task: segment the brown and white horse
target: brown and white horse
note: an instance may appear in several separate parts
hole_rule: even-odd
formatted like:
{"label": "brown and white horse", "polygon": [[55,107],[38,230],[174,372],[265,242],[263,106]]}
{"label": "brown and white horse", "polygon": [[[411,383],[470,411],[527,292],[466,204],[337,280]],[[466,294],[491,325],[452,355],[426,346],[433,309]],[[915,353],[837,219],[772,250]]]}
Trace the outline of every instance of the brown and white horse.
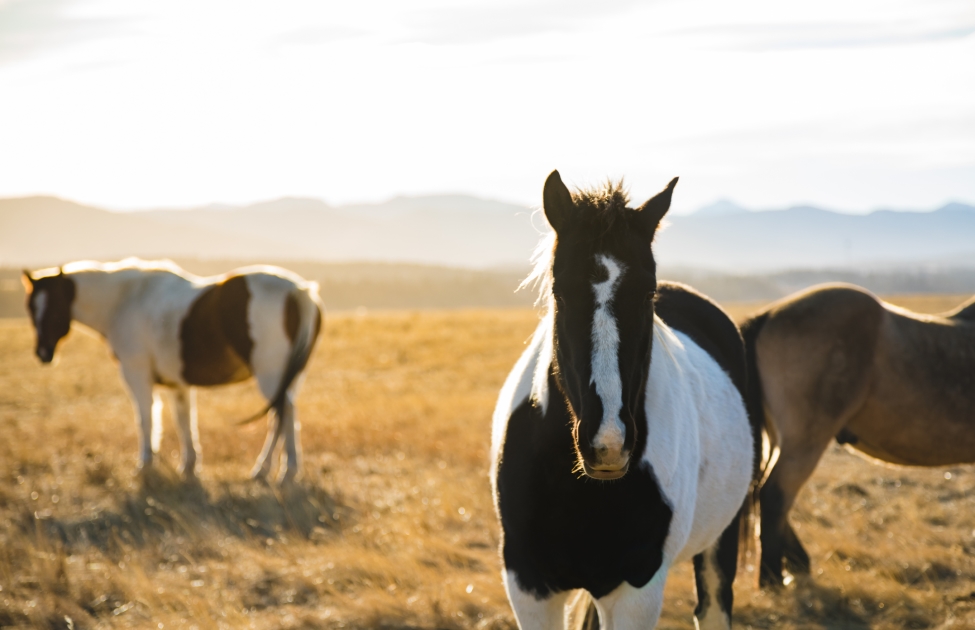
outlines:
{"label": "brown and white horse", "polygon": [[267,439],[251,476],[267,477],[278,438],[283,434],[287,463],[280,480],[291,480],[299,471],[298,423],[294,403],[303,372],[321,329],[322,308],[317,286],[284,269],[267,266],[244,267],[222,276],[199,279],[168,261],[144,261],[132,258],[115,263],[77,262],[58,268],[23,273],[28,308],[37,335],[36,354],[43,363],[51,363],[58,342],[67,335],[73,320],[100,334],[109,344],[118,361],[123,379],[135,406],[140,440],[140,467],[149,465],[160,444],[162,403],[159,388],[170,389],[182,451],[181,473],[190,477],[197,473],[199,445],[194,387],[235,383],[254,377],[268,405],[256,418],[270,411]]}
{"label": "brown and white horse", "polygon": [[975,299],[941,315],[922,315],[885,303],[857,286],[836,284],[815,287],[780,300],[743,323],[749,370],[749,403],[751,412],[764,420],[774,451],[760,493],[761,521],[761,577],[763,584],[782,584],[784,558],[792,573],[809,573],[811,561],[787,519],[795,498],[833,439],[878,460],[900,465],[941,466],[975,462]]}

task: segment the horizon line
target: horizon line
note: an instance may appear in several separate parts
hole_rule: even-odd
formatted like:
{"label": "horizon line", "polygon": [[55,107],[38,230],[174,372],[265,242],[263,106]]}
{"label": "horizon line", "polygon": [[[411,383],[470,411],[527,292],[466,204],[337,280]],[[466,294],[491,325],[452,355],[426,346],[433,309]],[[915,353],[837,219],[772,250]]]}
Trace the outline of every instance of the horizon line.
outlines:
{"label": "horizon line", "polygon": [[[242,203],[230,203],[214,201],[190,205],[163,205],[121,208],[78,200],[52,193],[38,193],[0,197],[0,202],[33,199],[53,199],[115,214],[158,212],[185,212],[221,208],[231,211],[288,200],[309,201],[319,203],[329,208],[340,209],[356,206],[381,206],[402,199],[424,199],[454,197],[465,197],[469,199],[520,207],[533,211],[541,208],[541,204],[527,204],[462,192],[441,192],[418,194],[397,194],[379,201],[356,201],[339,204],[333,204],[320,197],[286,194],[280,196]],[[975,209],[975,201],[965,201],[958,199],[948,199],[928,209],[908,208],[897,208],[876,206],[864,211],[839,210],[812,202],[794,202],[780,207],[752,208],[746,207],[727,197],[721,196],[692,210],[673,212],[671,216],[689,217],[719,204],[734,206],[733,210],[712,215],[719,216],[744,213],[755,214],[786,211],[800,209],[811,209],[840,215],[865,216],[881,212],[926,214],[936,212],[952,205],[960,205]]]}

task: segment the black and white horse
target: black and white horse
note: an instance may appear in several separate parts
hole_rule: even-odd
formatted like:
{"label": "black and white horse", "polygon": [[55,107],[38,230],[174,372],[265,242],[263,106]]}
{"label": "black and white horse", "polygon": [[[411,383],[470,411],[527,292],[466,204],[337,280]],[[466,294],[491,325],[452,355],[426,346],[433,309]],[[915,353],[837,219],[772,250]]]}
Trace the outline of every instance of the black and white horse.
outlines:
{"label": "black and white horse", "polygon": [[241,269],[215,278],[197,278],[167,261],[144,261],[132,258],[117,263],[75,262],[64,267],[23,274],[29,312],[37,335],[36,354],[43,363],[51,363],[58,343],[68,333],[74,320],[106,339],[119,363],[121,373],[137,411],[141,467],[149,466],[161,440],[161,403],[159,387],[170,389],[182,451],[181,472],[192,477],[197,469],[198,437],[194,387],[228,384],[254,377],[269,405],[259,416],[273,409],[265,445],[251,476],[267,477],[278,438],[283,433],[287,458],[281,481],[292,479],[299,471],[298,423],[293,405],[302,373],[320,332],[322,308],[316,284],[278,267],[261,266]]}
{"label": "black and white horse", "polygon": [[739,522],[756,469],[758,447],[744,402],[745,359],[739,330],[718,306],[686,286],[658,282],[651,242],[669,205],[676,180],[638,209],[631,209],[620,185],[571,194],[555,170],[544,183],[543,208],[555,234],[540,246],[535,272],[546,311],[530,343],[503,385],[493,418],[492,477],[502,532],[503,580],[520,628],[561,628],[580,589],[590,594],[601,625],[608,628],[654,627],[660,616],[666,575],[673,564],[693,558],[698,596],[695,618],[699,628],[729,628],[739,540]]}

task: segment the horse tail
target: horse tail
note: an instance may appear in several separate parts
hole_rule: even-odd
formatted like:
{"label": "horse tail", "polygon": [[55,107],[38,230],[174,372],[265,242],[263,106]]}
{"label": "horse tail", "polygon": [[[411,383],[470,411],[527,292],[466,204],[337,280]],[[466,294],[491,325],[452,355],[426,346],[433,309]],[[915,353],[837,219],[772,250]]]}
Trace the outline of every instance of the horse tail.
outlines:
{"label": "horse tail", "polygon": [[745,403],[754,438],[755,448],[755,455],[753,471],[753,480],[759,481],[764,473],[767,462],[763,462],[764,456],[762,442],[762,434],[767,431],[767,423],[764,407],[764,395],[757,363],[756,348],[757,338],[767,321],[769,313],[765,311],[748,319],[741,325],[741,331],[745,346],[746,366],[746,398]]}
{"label": "horse tail", "polygon": [[759,548],[757,543],[760,513],[759,495],[764,476],[774,462],[772,457],[765,458],[765,437],[768,433],[767,420],[764,405],[764,396],[757,364],[756,347],[757,338],[767,321],[769,313],[765,311],[746,320],[740,327],[745,347],[746,365],[746,397],[745,404],[753,435],[754,453],[752,482],[741,513],[740,542],[741,558],[747,562],[749,557],[753,558],[756,568],[759,560]]}
{"label": "horse tail", "polygon": [[575,594],[571,596],[567,604],[567,614],[568,622],[565,627],[569,630],[599,630],[600,626],[598,615],[593,599],[585,590],[578,590]]}
{"label": "horse tail", "polygon": [[318,295],[318,283],[309,281],[305,287],[296,287],[286,296],[286,302],[293,299],[298,308],[298,326],[279,386],[274,395],[261,411],[236,423],[241,426],[256,421],[273,409],[277,415],[278,421],[275,430],[275,439],[279,438],[283,427],[283,414],[288,391],[295,380],[305,368],[315,345],[322,323],[322,309]]}

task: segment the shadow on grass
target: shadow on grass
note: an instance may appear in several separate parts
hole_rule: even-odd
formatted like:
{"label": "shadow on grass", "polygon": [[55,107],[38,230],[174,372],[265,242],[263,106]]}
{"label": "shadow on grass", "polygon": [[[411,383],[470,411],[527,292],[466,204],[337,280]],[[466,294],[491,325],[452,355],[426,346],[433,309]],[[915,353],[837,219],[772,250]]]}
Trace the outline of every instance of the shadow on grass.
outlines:
{"label": "shadow on grass", "polygon": [[57,517],[47,513],[24,514],[21,525],[25,532],[41,532],[49,539],[60,543],[67,550],[78,547],[94,546],[105,552],[112,552],[122,543],[129,546],[141,547],[162,539],[209,537],[216,533],[234,537],[274,541],[287,534],[313,540],[338,534],[341,530],[340,524],[352,513],[323,489],[309,482],[301,481],[276,488],[261,481],[222,482],[217,488],[208,489],[197,481],[183,481],[171,469],[154,467],[142,474],[138,491],[119,494],[115,507],[79,517]]}
{"label": "shadow on grass", "polygon": [[933,611],[927,609],[905,593],[896,601],[884,603],[866,587],[839,588],[822,584],[810,576],[797,579],[796,587],[764,592],[774,598],[776,612],[770,614],[767,609],[757,610],[746,605],[737,611],[735,615],[737,624],[758,629],[770,629],[783,627],[810,628],[820,628],[832,630],[866,630],[877,626],[919,629],[933,627],[939,623],[938,615]]}

